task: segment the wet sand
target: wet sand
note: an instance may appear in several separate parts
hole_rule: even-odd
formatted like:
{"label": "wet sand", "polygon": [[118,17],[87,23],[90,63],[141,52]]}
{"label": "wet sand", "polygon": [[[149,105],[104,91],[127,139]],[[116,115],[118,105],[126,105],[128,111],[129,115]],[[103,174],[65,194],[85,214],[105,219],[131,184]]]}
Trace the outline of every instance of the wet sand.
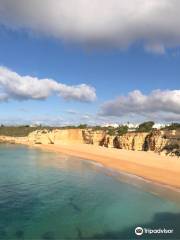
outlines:
{"label": "wet sand", "polygon": [[161,156],[153,152],[132,151],[126,150],[114,149],[101,147],[92,145],[80,144],[72,144],[70,143],[66,145],[65,144],[57,145],[47,145],[43,144],[34,146],[43,149],[41,150],[46,150],[78,157],[85,159],[94,161],[100,163],[105,167],[120,171],[123,171],[127,173],[133,174],[158,183],[171,186],[173,187],[180,188],[180,159],[172,157]]}

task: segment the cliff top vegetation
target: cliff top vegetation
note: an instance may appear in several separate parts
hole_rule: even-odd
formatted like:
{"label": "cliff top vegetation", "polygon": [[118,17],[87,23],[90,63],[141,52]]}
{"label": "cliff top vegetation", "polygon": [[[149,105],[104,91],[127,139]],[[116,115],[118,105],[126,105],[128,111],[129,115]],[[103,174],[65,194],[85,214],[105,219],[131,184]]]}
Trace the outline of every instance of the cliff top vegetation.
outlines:
{"label": "cliff top vegetation", "polygon": [[[89,126],[86,124],[79,124],[81,125],[77,125],[61,126],[63,127],[57,126],[40,126],[42,125],[36,126],[23,125],[21,126],[8,126],[0,125],[0,135],[9,136],[20,137],[24,137],[28,135],[30,133],[36,130],[41,130],[46,129],[50,131],[54,129],[90,129],[93,131],[106,131],[106,133],[112,136],[116,136],[114,135],[120,136],[132,130],[125,125],[119,125],[119,126],[115,128],[110,126],[108,127],[103,127],[98,125],[96,126]],[[139,127],[134,131],[139,132],[150,132],[154,130],[153,128],[154,122],[152,121],[148,121],[150,122],[145,122],[139,125]],[[172,124],[161,129],[164,130],[179,130],[180,128],[180,123],[172,123]]]}

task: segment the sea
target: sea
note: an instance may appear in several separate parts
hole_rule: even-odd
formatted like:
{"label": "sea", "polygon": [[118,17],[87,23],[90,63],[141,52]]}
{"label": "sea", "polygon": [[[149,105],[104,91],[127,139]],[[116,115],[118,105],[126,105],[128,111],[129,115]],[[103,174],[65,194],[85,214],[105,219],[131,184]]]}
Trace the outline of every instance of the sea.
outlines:
{"label": "sea", "polygon": [[106,169],[101,165],[88,160],[41,150],[20,145],[0,144],[0,239],[5,240],[22,239],[27,240],[84,239],[118,239],[122,240],[139,239],[169,239],[180,240],[180,194],[179,190],[153,183],[139,177],[123,173],[116,172],[111,169]]}

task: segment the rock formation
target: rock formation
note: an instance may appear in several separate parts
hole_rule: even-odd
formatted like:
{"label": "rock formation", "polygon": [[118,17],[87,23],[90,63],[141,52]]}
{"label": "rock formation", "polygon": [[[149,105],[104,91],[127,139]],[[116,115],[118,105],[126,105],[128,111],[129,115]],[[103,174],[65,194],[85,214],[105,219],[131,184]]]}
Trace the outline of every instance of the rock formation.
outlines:
{"label": "rock formation", "polygon": [[144,143],[145,139],[148,134],[149,133],[144,133],[130,132],[132,133],[128,133],[123,135],[119,137],[119,148],[124,149],[137,151],[141,151],[144,150]]}
{"label": "rock formation", "polygon": [[0,135],[0,143],[4,143],[17,144],[28,144],[28,141],[27,137],[15,137]]}
{"label": "rock formation", "polygon": [[33,132],[28,135],[28,139],[29,143],[34,144],[59,144],[78,143],[84,143],[82,131],[81,129],[61,129],[63,130],[56,129],[56,130],[49,131],[51,130],[37,130]]}
{"label": "rock formation", "polygon": [[26,137],[16,137],[0,136],[0,142],[20,143],[27,144],[83,144],[91,144],[111,148],[116,148],[137,151],[152,151],[157,152],[163,154],[180,156],[180,130],[174,131],[162,131],[158,130],[150,133],[136,132],[130,132],[125,134],[121,136],[112,136],[108,135],[105,131],[101,130],[97,131],[90,129],[82,130],[84,129],[62,129],[48,130],[44,129],[42,130],[37,130],[32,132]]}

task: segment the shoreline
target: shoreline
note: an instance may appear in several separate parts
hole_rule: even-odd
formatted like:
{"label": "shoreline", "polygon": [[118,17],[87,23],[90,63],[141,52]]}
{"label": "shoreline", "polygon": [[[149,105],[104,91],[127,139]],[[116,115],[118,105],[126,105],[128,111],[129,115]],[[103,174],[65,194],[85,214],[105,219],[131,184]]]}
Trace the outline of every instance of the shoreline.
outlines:
{"label": "shoreline", "polygon": [[180,160],[176,158],[161,156],[153,152],[147,152],[124,150],[120,149],[106,148],[92,145],[82,144],[78,144],[68,143],[70,144],[48,145],[44,144],[36,145],[31,145],[27,144],[27,146],[32,147],[38,148],[44,150],[61,154],[65,154],[71,156],[82,158],[84,160],[90,160],[97,163],[101,164],[108,169],[117,170],[115,171],[131,174],[149,181],[160,184],[170,187],[176,188],[178,191],[180,188]]}

